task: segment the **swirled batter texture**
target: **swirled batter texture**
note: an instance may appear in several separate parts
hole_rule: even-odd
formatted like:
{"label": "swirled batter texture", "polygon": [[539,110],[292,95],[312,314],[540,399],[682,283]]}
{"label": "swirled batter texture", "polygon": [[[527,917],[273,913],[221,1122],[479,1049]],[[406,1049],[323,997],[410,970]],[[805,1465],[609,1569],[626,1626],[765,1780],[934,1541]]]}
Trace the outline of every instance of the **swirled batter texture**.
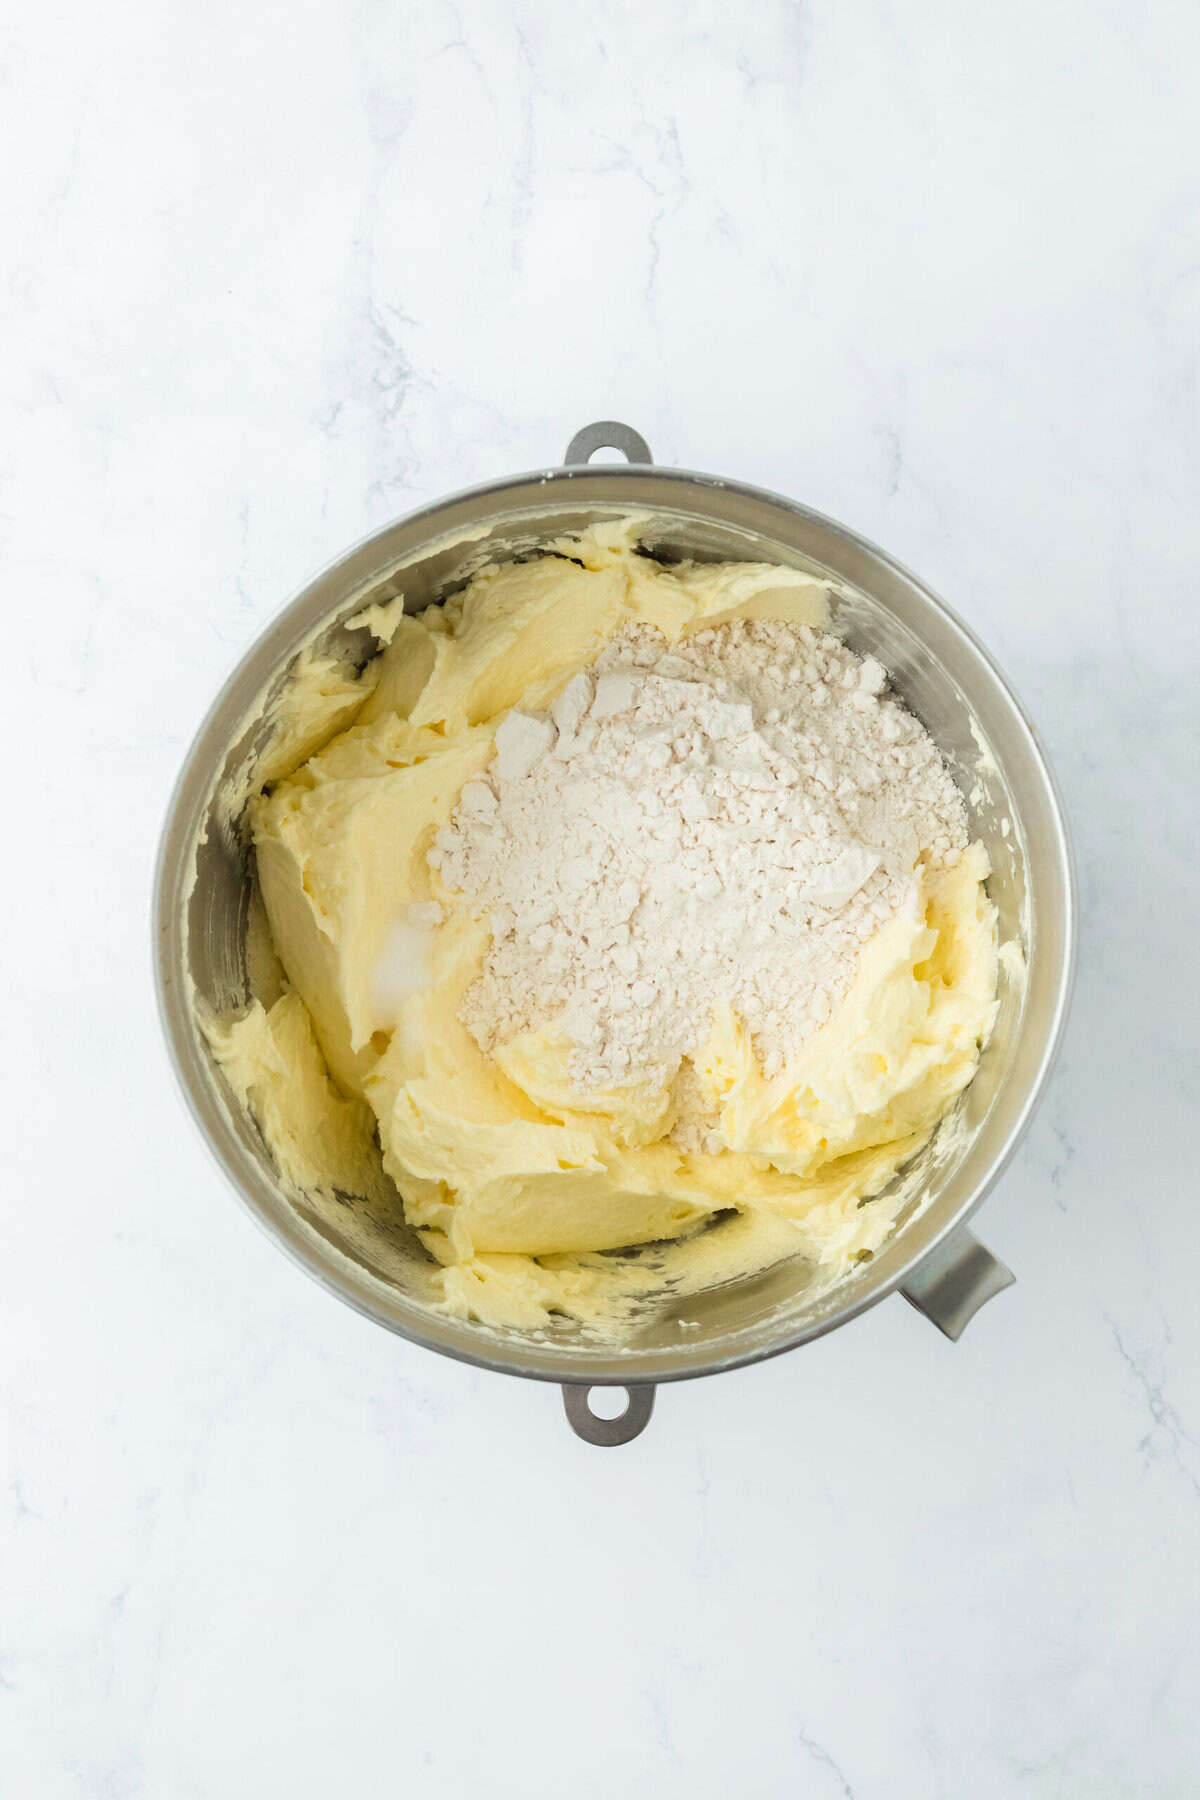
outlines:
{"label": "swirled batter texture", "polygon": [[[284,982],[277,995],[207,1029],[232,1085],[254,1112],[286,1178],[308,1190],[394,1195],[439,1267],[440,1304],[489,1324],[533,1330],[561,1310],[612,1334],[664,1282],[678,1294],[797,1252],[832,1281],[887,1238],[901,1202],[888,1183],[930,1136],[973,1074],[996,1008],[996,918],[984,887],[988,865],[939,787],[931,824],[905,799],[937,756],[918,726],[882,693],[884,671],[839,653],[824,635],[825,589],[807,575],[766,564],[662,566],[637,550],[635,521],[557,543],[544,556],[486,568],[454,599],[412,618],[395,601],[362,615],[385,647],[358,678],[311,658],[302,664],[250,806],[259,883]],[[603,833],[627,738],[699,812],[665,858],[581,878],[528,821],[538,757],[593,756],[579,801]],[[669,919],[674,880],[683,910],[696,899],[696,849],[728,825],[721,808],[746,827],[745,909],[778,895],[778,994],[768,940],[738,947],[739,894],[711,893],[685,948],[687,993],[649,969],[636,921]],[[829,692],[843,681],[868,730],[901,750],[840,792],[825,780],[812,696],[795,687],[769,705],[784,635],[761,621],[788,628]],[[762,674],[742,692],[714,674],[694,704],[708,708],[691,732],[677,722],[701,677],[709,647],[732,646]],[[542,912],[525,919],[520,856],[525,855]],[[595,881],[627,886],[614,924]],[[610,934],[593,942],[572,924],[572,905]],[[532,933],[547,955],[544,987],[527,950]],[[618,1029],[605,1007],[641,1009]],[[498,814],[515,847],[504,861]],[[650,1254],[604,1255],[652,1243]]]}

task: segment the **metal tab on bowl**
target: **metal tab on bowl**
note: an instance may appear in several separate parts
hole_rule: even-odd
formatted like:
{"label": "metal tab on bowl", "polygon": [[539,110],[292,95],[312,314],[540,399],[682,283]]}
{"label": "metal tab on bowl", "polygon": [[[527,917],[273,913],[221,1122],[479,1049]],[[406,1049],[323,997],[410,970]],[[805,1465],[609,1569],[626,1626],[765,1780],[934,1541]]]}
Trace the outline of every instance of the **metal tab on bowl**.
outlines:
{"label": "metal tab on bowl", "polygon": [[608,420],[594,422],[580,429],[569,442],[563,460],[565,466],[586,465],[597,450],[607,448],[618,450],[630,464],[652,465],[653,458],[645,437],[623,422]]}
{"label": "metal tab on bowl", "polygon": [[625,1410],[615,1418],[602,1417],[592,1410],[589,1397],[596,1391],[617,1391],[592,1386],[564,1385],[562,1391],[566,1416],[577,1436],[590,1444],[607,1447],[627,1443],[639,1435],[649,1422],[653,1410],[655,1391],[654,1385],[630,1385],[625,1388],[627,1402]]}
{"label": "metal tab on bowl", "polygon": [[910,1276],[901,1289],[905,1298],[951,1340],[956,1341],[979,1308],[1001,1291],[1015,1283],[1015,1275],[965,1228],[957,1229]]}

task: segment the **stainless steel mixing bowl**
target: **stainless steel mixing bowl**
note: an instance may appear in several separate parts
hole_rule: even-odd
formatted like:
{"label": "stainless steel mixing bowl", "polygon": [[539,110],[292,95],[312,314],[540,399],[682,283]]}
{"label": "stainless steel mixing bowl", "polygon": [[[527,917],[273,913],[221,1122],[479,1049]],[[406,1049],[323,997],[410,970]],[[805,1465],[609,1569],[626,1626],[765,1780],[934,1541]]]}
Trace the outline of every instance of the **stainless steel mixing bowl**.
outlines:
{"label": "stainless steel mixing bowl", "polygon": [[[164,1029],[185,1096],[210,1148],[244,1202],[281,1247],[348,1304],[419,1345],[496,1370],[562,1384],[568,1420],[591,1443],[624,1443],[646,1426],[657,1383],[711,1374],[792,1349],[850,1320],[898,1288],[953,1339],[985,1300],[1013,1279],[964,1227],[1013,1154],[1047,1080],[1065,1022],[1074,958],[1076,896],[1061,800],[1032,726],[992,660],[966,627],[914,576],[848,529],[779,496],[714,476],[653,467],[645,441],[627,427],[604,421],[577,434],[560,465],[472,489],[410,514],[349,552],[301,592],[252,648],[221,692],[188,754],[169,809],[157,872],[155,919],[157,980]],[[196,1023],[195,1000],[223,1012],[244,1003],[253,858],[243,830],[219,801],[223,784],[255,755],[266,705],[306,642],[362,660],[372,640],[344,623],[366,602],[403,593],[410,611],[442,599],[482,564],[603,518],[647,514],[642,542],[664,558],[768,560],[804,569],[829,580],[838,629],[853,646],[876,654],[961,778],[975,832],[988,846],[1002,933],[1022,940],[1027,974],[1005,984],[995,1030],[963,1100],[961,1129],[923,1154],[924,1189],[882,1249],[841,1285],[821,1293],[797,1260],[656,1311],[619,1351],[596,1347],[567,1319],[536,1336],[498,1331],[443,1315],[430,1307],[430,1262],[395,1203],[384,1210],[348,1194],[333,1205],[287,1190],[251,1118],[231,1095]],[[627,1388],[628,1408],[619,1419],[598,1418],[587,1399],[596,1386]],[[588,466],[588,457],[608,446],[629,461]]]}

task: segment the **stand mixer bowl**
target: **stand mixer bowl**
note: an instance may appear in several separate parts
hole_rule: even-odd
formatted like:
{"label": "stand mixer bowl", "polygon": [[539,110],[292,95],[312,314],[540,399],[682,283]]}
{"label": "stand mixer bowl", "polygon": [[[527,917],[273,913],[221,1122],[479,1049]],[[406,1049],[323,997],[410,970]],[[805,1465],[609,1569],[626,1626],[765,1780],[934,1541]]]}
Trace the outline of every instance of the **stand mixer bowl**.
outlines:
{"label": "stand mixer bowl", "polygon": [[[1065,1024],[1075,956],[1075,888],[1063,805],[1033,728],[994,662],[963,623],[914,576],[856,534],[794,502],[726,479],[654,466],[642,437],[610,420],[576,434],[564,464],[464,491],[391,524],[342,557],[302,591],[256,642],[219,694],[185,761],[169,808],[156,877],[154,958],[165,1035],[185,1097],[207,1143],[242,1200],[284,1251],[348,1304],[418,1345],[499,1371],[561,1384],[570,1424],[591,1443],[624,1443],[645,1428],[659,1383],[713,1374],[790,1350],[842,1325],[898,1288],[951,1338],[1012,1276],[965,1227],[1007,1164],[1045,1087]],[[995,1028],[967,1091],[950,1154],[929,1145],[924,1190],[874,1257],[835,1287],[819,1289],[796,1259],[686,1300],[687,1331],[670,1303],[650,1314],[620,1349],[598,1346],[567,1318],[536,1335],[493,1329],[433,1309],[429,1257],[403,1219],[398,1195],[389,1209],[349,1195],[333,1207],[287,1188],[253,1120],[228,1088],[197,1023],[197,1003],[223,1014],[245,1005],[254,857],[243,822],[228,815],[229,782],[252,765],[266,710],[306,645],[362,661],[370,639],[345,624],[364,605],[403,593],[410,612],[446,598],[477,568],[603,519],[643,516],[642,543],[666,560],[757,560],[799,568],[829,582],[835,630],[854,648],[882,660],[897,692],[935,738],[964,789],[971,830],[988,848],[1002,939],[1021,942],[1024,974],[1003,983]],[[618,1419],[598,1417],[588,1404],[589,1388],[627,1388],[627,1411]],[[602,446],[618,449],[628,463],[587,464]]]}

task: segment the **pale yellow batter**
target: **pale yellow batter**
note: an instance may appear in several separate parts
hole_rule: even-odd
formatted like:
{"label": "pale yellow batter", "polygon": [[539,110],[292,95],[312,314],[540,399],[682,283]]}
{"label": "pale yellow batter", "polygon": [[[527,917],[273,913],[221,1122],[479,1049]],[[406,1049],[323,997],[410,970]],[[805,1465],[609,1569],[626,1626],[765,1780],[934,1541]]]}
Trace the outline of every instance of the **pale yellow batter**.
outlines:
{"label": "pale yellow batter", "polygon": [[[997,979],[996,916],[983,888],[987,857],[976,844],[947,872],[923,880],[916,916],[894,917],[865,947],[851,992],[799,1055],[768,1081],[735,1014],[719,1011],[695,1069],[729,1151],[687,1154],[670,1143],[671,1089],[629,1087],[579,1105],[568,1078],[567,1044],[548,1028],[484,1055],[458,1017],[462,997],[480,971],[490,932],[442,882],[426,855],[465,783],[491,760],[495,728],[511,706],[540,709],[627,623],[652,624],[669,639],[738,616],[823,623],[824,588],[803,574],[763,564],[663,567],[634,552],[634,524],[600,527],[538,561],[489,567],[446,606],[408,618],[397,601],[362,616],[386,648],[357,680],[311,657],[302,666],[250,805],[262,897],[287,986],[277,999],[207,1029],[232,1084],[254,1112],[285,1176],[303,1188],[382,1194],[389,1176],[437,1263],[444,1306],[487,1323],[534,1329],[557,1309],[616,1330],[622,1304],[670,1266],[678,1293],[800,1251],[832,1280],[888,1237],[900,1200],[881,1192],[930,1134],[973,1073],[994,1012]],[[398,922],[426,901],[440,903],[442,920],[412,947],[410,992],[378,979]],[[655,1240],[687,1243],[636,1269],[595,1253]],[[705,1220],[734,1208],[744,1225],[695,1237]]]}

